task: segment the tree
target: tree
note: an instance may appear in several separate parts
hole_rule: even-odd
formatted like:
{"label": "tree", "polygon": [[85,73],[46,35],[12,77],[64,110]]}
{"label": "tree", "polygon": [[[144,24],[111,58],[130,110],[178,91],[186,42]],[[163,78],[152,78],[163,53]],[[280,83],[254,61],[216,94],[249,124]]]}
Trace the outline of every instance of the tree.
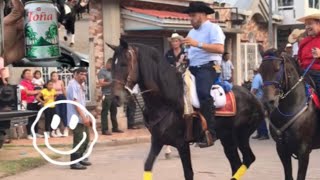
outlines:
{"label": "tree", "polygon": [[57,39],[58,35],[58,27],[56,23],[52,23],[49,27],[49,32],[51,36],[54,41],[51,43],[57,43],[58,37]]}
{"label": "tree", "polygon": [[59,56],[60,55],[59,52],[59,47],[57,46],[50,46],[48,49],[48,54],[50,54],[50,56]]}
{"label": "tree", "polygon": [[33,31],[32,27],[28,24],[27,24],[25,28],[25,35],[29,41],[32,43],[27,43],[28,45],[32,44],[30,45],[34,44],[37,39],[37,33]]}

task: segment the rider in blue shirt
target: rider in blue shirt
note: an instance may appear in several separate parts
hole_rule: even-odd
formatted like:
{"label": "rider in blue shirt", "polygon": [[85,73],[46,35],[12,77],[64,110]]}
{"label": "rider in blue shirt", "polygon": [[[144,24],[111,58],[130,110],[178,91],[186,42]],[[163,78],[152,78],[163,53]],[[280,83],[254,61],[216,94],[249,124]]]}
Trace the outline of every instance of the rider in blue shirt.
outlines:
{"label": "rider in blue shirt", "polygon": [[212,98],[210,94],[210,91],[214,81],[217,79],[218,75],[215,69],[215,67],[220,65],[222,58],[222,54],[224,51],[224,46],[225,36],[221,28],[216,24],[210,22],[207,16],[214,13],[214,10],[208,6],[204,2],[196,1],[190,3],[189,7],[183,12],[189,14],[193,28],[185,39],[181,42],[190,47],[188,51],[188,58],[190,63],[189,69],[191,73],[195,76],[196,81],[197,93],[199,98],[200,104],[200,112],[205,118],[207,122],[210,133],[205,136],[203,142],[199,143],[199,147],[207,147],[211,146],[216,139],[216,134],[214,124],[214,115],[213,113],[215,109]]}

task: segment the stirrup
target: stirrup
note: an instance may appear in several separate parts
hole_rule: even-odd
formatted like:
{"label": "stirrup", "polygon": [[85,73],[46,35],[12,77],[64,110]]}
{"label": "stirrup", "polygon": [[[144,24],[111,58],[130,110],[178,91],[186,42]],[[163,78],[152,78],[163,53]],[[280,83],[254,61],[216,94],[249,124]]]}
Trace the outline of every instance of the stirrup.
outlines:
{"label": "stirrup", "polygon": [[209,147],[214,145],[214,143],[212,135],[207,129],[205,132],[205,138],[206,142],[205,143],[203,142],[198,143],[198,144],[200,148],[204,148]]}

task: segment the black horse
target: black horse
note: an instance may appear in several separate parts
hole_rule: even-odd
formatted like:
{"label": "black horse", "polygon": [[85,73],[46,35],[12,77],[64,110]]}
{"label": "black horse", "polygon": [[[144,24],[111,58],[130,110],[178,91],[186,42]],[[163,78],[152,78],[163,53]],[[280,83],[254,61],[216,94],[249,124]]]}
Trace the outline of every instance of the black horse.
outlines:
{"label": "black horse", "polygon": [[[79,21],[80,20],[84,17],[83,16],[82,14],[86,12],[86,9],[88,14],[89,12],[89,4],[88,0],[83,0],[78,2],[77,3],[74,8],[75,10],[76,15]],[[86,5],[82,6],[82,4],[83,3]]]}
{"label": "black horse", "polygon": [[312,149],[319,148],[320,142],[319,143],[320,137],[319,125],[317,117],[317,111],[314,103],[306,91],[306,82],[309,78],[306,76],[300,80],[300,70],[296,61],[290,57],[281,54],[274,49],[271,49],[266,52],[264,59],[260,67],[260,71],[264,82],[264,100],[270,111],[270,130],[273,138],[276,142],[277,151],[283,165],[285,174],[285,180],[293,180],[292,171],[292,162],[291,157],[293,156],[298,160],[299,166],[297,180],[305,180],[309,161],[309,154],[311,153]]}
{"label": "black horse", "polygon": [[[193,180],[194,175],[191,162],[189,143],[185,141],[185,130],[186,122],[183,117],[184,110],[183,95],[183,80],[180,73],[166,62],[158,51],[152,47],[140,44],[129,44],[122,39],[119,47],[107,44],[115,51],[113,58],[113,65],[112,69],[114,81],[113,92],[120,102],[125,84],[131,89],[137,82],[143,94],[142,95],[145,103],[144,116],[146,125],[152,136],[151,148],[144,167],[145,172],[144,176],[144,180],[150,180],[152,175],[151,171],[155,160],[164,145],[170,145],[177,148],[183,165],[185,180]],[[217,117],[216,122],[217,134],[224,148],[224,151],[231,165],[233,179],[239,179],[256,159],[250,147],[249,140],[250,135],[255,131],[260,123],[264,118],[264,112],[262,104],[245,88],[238,86],[234,86],[233,91],[235,95],[237,103],[237,114],[233,117]],[[238,152],[238,148],[242,154],[243,158],[241,161]]]}

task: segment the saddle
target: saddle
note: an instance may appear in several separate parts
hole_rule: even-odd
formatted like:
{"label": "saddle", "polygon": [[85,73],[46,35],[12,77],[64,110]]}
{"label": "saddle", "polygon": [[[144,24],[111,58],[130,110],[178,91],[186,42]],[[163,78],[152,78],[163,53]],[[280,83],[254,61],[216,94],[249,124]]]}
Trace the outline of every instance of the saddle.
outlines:
{"label": "saddle", "polygon": [[[200,104],[196,90],[195,78],[188,69],[183,75],[184,83],[184,103],[185,107],[184,112],[184,118],[186,121],[186,126],[185,137],[187,142],[193,142],[200,139],[201,134],[205,133],[209,133],[208,129],[207,122],[204,117],[197,109],[200,109]],[[235,116],[237,111],[236,106],[236,102],[234,94],[232,91],[226,92],[221,86],[216,84],[212,86],[210,93],[214,101],[214,106],[216,107],[214,115],[217,117],[230,117]]]}

